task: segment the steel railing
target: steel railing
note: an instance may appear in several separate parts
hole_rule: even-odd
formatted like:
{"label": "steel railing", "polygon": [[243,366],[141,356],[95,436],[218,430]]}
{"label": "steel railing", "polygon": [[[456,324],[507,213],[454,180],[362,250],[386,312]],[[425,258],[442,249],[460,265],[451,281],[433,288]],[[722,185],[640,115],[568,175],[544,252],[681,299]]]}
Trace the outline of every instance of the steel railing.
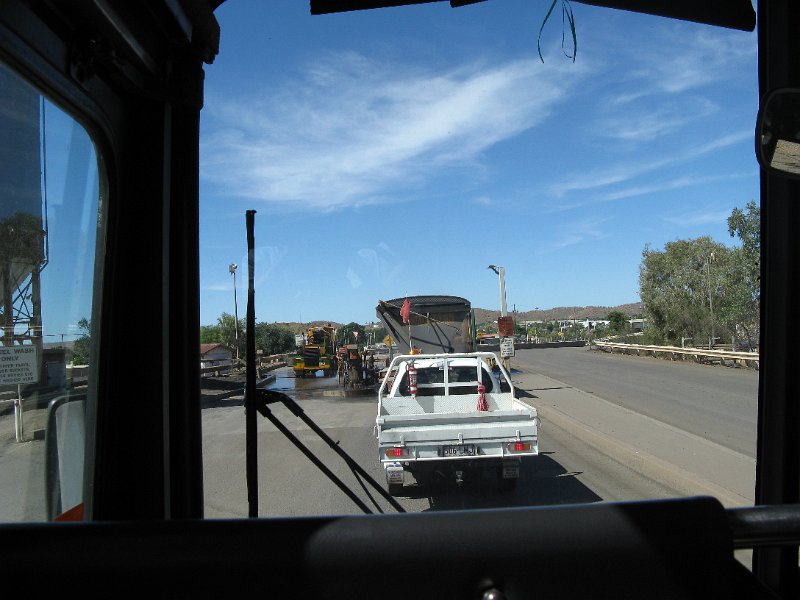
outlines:
{"label": "steel railing", "polygon": [[621,350],[627,353],[634,352],[638,355],[650,353],[655,354],[669,354],[674,358],[678,356],[691,356],[696,360],[703,359],[739,361],[739,362],[759,364],[759,352],[751,352],[708,349],[692,347],[691,348],[670,346],[644,345],[602,341],[594,341],[590,344],[601,349],[606,349],[613,353],[615,349]]}

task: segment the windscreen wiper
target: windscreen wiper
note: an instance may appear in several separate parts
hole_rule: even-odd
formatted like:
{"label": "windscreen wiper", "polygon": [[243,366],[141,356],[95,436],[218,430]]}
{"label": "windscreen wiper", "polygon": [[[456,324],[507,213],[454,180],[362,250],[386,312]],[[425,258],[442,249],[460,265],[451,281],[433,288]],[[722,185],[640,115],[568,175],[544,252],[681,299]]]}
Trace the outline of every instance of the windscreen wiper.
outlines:
{"label": "windscreen wiper", "polygon": [[306,414],[295,400],[283,393],[271,390],[258,389],[257,394],[256,410],[265,417],[282,433],[360,508],[368,515],[372,512],[363,501],[351,491],[343,481],[339,478],[281,422],[272,411],[268,408],[268,404],[280,402],[299,418],[345,461],[379,512],[383,512],[374,500],[364,485],[364,480],[371,485],[399,512],[405,512],[401,505],[385,490],[353,459]]}
{"label": "windscreen wiper", "polygon": [[256,385],[255,348],[254,269],[254,222],[255,210],[247,210],[246,215],[248,254],[248,296],[246,329],[247,333],[245,406],[246,418],[246,481],[247,479],[249,517],[258,517],[258,490],[256,413],[260,413],[264,416],[363,511],[368,514],[373,513],[366,504],[283,424],[267,406],[272,403],[281,402],[296,416],[300,419],[346,462],[364,491],[373,503],[378,511],[383,512],[364,484],[364,480],[373,487],[399,512],[405,512],[401,505],[307,415],[294,400],[282,393],[269,390],[259,390]]}

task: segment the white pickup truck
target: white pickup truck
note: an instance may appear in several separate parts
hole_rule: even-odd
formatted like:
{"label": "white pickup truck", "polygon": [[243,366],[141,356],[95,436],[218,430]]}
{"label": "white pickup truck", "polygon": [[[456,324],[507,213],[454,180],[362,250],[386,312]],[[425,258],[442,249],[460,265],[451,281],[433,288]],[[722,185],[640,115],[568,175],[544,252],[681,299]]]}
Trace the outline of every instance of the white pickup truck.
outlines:
{"label": "white pickup truck", "polygon": [[484,469],[494,469],[501,489],[513,489],[519,476],[521,459],[538,455],[538,417],[536,409],[516,398],[512,380],[492,352],[461,353],[402,355],[394,358],[386,372],[378,392],[378,410],[375,429],[381,462],[385,469],[389,492],[394,496],[402,493],[406,471],[411,472],[418,484],[428,482],[435,476],[453,476],[460,485],[468,473]]}

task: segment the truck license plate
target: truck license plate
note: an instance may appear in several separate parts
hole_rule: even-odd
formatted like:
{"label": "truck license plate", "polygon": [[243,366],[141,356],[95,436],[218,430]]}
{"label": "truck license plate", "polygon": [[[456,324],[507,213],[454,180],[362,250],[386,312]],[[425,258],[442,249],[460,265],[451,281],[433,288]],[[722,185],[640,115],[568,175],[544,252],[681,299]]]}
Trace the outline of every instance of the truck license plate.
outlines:
{"label": "truck license plate", "polygon": [[402,467],[399,468],[395,467],[390,467],[385,470],[388,484],[398,484],[402,485],[404,482],[404,471]]}
{"label": "truck license plate", "polygon": [[471,444],[465,444],[463,445],[458,445],[444,446],[442,449],[442,456],[448,457],[467,456],[476,456],[475,445]]}

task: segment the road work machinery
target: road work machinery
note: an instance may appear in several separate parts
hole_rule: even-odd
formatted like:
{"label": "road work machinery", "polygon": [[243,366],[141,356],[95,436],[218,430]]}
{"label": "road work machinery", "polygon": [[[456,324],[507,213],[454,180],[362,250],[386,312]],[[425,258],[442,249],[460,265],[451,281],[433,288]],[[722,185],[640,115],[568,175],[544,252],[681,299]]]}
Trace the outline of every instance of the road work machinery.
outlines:
{"label": "road work machinery", "polygon": [[336,365],[335,342],[336,329],[329,324],[324,326],[312,326],[307,329],[303,345],[299,347],[293,361],[293,369],[296,377],[314,376],[321,369],[326,377],[330,377],[336,374],[337,370]]}

